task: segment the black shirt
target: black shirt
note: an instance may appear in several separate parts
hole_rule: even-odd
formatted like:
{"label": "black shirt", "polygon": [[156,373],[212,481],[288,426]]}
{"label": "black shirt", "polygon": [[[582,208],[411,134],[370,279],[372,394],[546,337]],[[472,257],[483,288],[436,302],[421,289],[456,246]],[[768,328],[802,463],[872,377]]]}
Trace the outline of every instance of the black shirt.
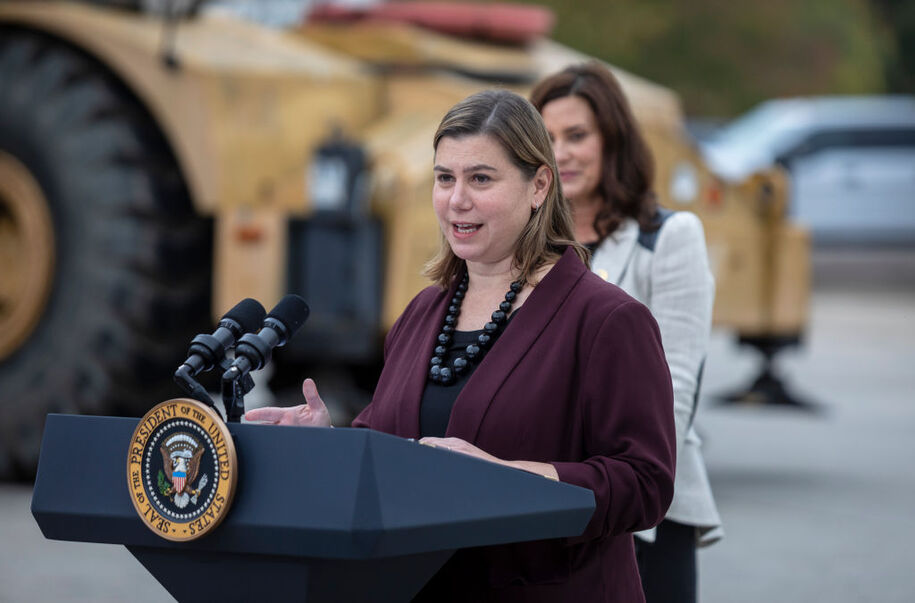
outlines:
{"label": "black shirt", "polygon": [[[421,437],[445,437],[452,409],[456,399],[471,376],[479,366],[479,362],[468,362],[468,368],[463,375],[458,376],[452,384],[448,385],[437,384],[427,380],[421,401],[420,422],[420,431]],[[482,329],[474,331],[455,331],[447,354],[444,359],[444,365],[451,366],[454,359],[465,350],[468,345],[476,342],[478,336],[485,331]],[[504,328],[506,328],[517,312],[512,312],[507,321]],[[432,355],[430,350],[429,359]]]}

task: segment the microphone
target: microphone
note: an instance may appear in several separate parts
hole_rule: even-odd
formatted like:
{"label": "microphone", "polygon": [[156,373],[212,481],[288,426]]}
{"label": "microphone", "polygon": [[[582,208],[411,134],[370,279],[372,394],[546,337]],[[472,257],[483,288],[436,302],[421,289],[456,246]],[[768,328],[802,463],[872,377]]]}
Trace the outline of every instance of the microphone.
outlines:
{"label": "microphone", "polygon": [[309,309],[304,299],[297,295],[289,294],[284,297],[271,311],[263,321],[263,326],[257,334],[249,333],[242,336],[236,345],[235,352],[235,360],[230,368],[223,374],[223,381],[232,380],[253,370],[261,369],[269,362],[273,348],[283,346],[297,331],[309,316]]}
{"label": "microphone", "polygon": [[253,332],[264,320],[265,310],[259,302],[249,297],[240,302],[225,314],[220,320],[216,330],[212,335],[202,334],[198,335],[193,339],[189,348],[187,360],[180,366],[175,375],[176,379],[185,379],[193,377],[202,372],[208,371],[221,363],[228,349],[235,345],[236,340],[245,333]]}

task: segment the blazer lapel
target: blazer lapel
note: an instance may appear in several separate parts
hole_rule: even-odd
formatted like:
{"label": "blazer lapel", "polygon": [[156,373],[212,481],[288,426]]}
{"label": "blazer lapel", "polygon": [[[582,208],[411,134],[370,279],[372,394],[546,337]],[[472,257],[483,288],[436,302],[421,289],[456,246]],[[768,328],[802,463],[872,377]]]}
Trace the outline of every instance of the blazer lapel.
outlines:
{"label": "blazer lapel", "polygon": [[519,363],[541,334],[578,281],[588,271],[571,248],[567,248],[562,257],[532,292],[504,332],[484,358],[455,401],[446,435],[462,438],[470,442],[474,442],[485,414],[504,381]]}
{"label": "blazer lapel", "polygon": [[627,270],[632,260],[637,243],[639,231],[638,223],[632,219],[626,219],[620,229],[606,238],[594,253],[592,261],[592,270],[607,282],[619,285]]}

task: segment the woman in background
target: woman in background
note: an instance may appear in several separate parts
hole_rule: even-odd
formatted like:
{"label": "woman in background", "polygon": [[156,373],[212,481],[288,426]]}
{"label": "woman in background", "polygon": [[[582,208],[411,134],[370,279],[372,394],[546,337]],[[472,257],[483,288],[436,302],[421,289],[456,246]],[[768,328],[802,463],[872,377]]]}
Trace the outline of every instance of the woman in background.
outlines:
{"label": "woman in background", "polygon": [[530,98],[542,115],[552,141],[564,195],[571,202],[576,239],[592,250],[592,270],[648,306],[658,323],[673,384],[677,450],[677,465],[674,500],[664,520],[657,528],[636,534],[636,552],[647,603],[695,601],[697,589],[696,546],[714,543],[721,535],[720,520],[712,495],[694,425],[700,379],[710,331],[714,289],[701,222],[690,212],[673,212],[658,207],[652,192],[653,161],[618,82],[604,66],[594,62],[568,68],[538,83]]}

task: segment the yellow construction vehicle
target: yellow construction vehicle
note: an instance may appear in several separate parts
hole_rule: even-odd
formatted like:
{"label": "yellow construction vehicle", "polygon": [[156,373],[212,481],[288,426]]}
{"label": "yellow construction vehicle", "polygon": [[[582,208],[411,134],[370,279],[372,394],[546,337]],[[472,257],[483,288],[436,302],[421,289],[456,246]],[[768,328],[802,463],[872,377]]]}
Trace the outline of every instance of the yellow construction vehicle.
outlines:
{"label": "yellow construction vehicle", "polygon": [[[144,12],[143,3],[5,2],[0,3],[0,414],[0,478],[34,472],[44,418],[48,412],[137,413],[178,392],[170,380],[191,339],[242,297],[256,297],[268,307],[288,291],[305,296],[313,311],[308,324],[291,343],[283,360],[367,382],[379,364],[381,338],[410,298],[426,283],[419,272],[438,244],[438,227],[431,208],[431,135],[448,106],[485,87],[507,86],[524,94],[537,79],[587,57],[544,37],[510,45],[457,37],[398,20],[325,21],[279,29],[216,11],[202,11],[196,2],[181,16]],[[738,185],[723,185],[710,174],[685,133],[679,100],[671,90],[615,69],[657,159],[657,191],[664,206],[695,211],[704,220],[717,281],[716,323],[762,341],[796,340],[807,322],[809,244],[805,233],[785,217],[786,184],[781,170],[757,174]]]}

